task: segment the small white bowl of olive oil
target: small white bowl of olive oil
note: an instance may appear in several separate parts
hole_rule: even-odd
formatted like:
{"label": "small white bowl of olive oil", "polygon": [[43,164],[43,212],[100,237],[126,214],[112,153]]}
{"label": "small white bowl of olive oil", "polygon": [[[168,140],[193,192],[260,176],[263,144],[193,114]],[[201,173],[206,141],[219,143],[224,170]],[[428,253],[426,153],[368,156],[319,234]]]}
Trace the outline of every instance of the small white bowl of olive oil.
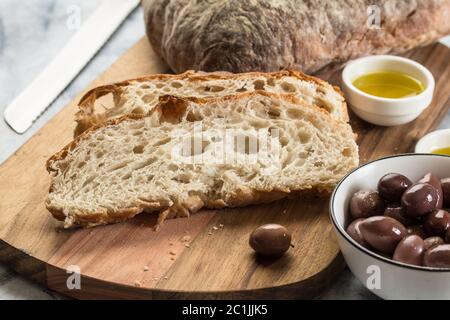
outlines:
{"label": "small white bowl of olive oil", "polygon": [[360,58],[352,61],[347,64],[342,73],[343,90],[350,106],[356,115],[370,123],[383,126],[391,126],[404,124],[414,120],[429,106],[432,100],[435,84],[434,78],[429,70],[422,65],[410,59],[389,55],[376,55]]}
{"label": "small white bowl of olive oil", "polygon": [[430,153],[450,156],[450,129],[443,129],[441,130],[437,130],[429,133],[421,138],[417,143],[415,147],[415,153]]}

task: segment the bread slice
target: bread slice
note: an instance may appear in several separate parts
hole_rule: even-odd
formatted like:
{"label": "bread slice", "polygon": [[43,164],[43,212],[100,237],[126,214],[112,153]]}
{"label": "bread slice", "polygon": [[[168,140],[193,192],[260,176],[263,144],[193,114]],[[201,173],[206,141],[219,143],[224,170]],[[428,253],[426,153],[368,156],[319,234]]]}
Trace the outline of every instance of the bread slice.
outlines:
{"label": "bread slice", "polygon": [[346,123],[332,118],[329,114],[317,107],[305,104],[292,95],[281,95],[262,92],[252,92],[215,99],[181,98],[166,96],[149,115],[127,115],[86,131],[67,146],[48,160],[47,168],[53,177],[46,205],[55,218],[65,221],[65,226],[92,226],[123,221],[143,212],[160,211],[159,223],[169,217],[188,216],[204,207],[213,208],[234,207],[276,200],[291,195],[300,195],[304,192],[329,192],[343,175],[358,165],[358,150],[351,127]]}
{"label": "bread slice", "polygon": [[[93,89],[84,95],[79,104],[79,111],[76,116],[77,126],[75,132],[75,137],[88,128],[114,118],[133,113],[138,114],[147,114],[158,102],[159,97],[165,95],[173,95],[182,97],[213,98],[258,90],[275,93],[294,94],[303,100],[305,104],[315,105],[329,112],[333,117],[348,122],[348,115],[345,101],[339,89],[318,78],[312,77],[296,71],[284,71],[269,73],[260,73],[256,72],[237,74],[222,72],[209,73],[189,71],[179,75],[155,75],[104,86]],[[110,93],[114,96],[113,105],[108,108],[101,106],[100,111],[95,108],[96,101],[101,97]]]}

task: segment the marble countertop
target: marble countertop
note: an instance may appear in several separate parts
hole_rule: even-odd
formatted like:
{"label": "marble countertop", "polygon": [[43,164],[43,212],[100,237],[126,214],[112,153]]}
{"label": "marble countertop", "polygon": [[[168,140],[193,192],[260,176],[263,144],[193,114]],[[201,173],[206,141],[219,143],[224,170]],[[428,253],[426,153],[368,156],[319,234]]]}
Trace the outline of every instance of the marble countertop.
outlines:
{"label": "marble countertop", "polygon": [[[71,36],[77,31],[67,27],[67,22],[74,9],[81,13],[81,24],[99,4],[102,0],[1,0],[0,5],[0,86],[2,90],[0,96],[0,111],[1,115],[10,101],[24,89],[29,83],[57,53]],[[139,39],[144,35],[144,27],[141,9],[136,9],[128,18],[100,51],[76,78],[24,135],[17,135],[2,119],[0,123],[0,164],[12,154],[40,128],[69,102],[93,80]],[[61,296],[27,280],[17,274],[0,263],[0,299],[61,299]],[[329,289],[321,295],[321,299],[376,299],[346,268],[336,279]],[[450,123],[450,118],[448,114],[440,127],[448,127]],[[450,47],[450,36],[445,41]]]}

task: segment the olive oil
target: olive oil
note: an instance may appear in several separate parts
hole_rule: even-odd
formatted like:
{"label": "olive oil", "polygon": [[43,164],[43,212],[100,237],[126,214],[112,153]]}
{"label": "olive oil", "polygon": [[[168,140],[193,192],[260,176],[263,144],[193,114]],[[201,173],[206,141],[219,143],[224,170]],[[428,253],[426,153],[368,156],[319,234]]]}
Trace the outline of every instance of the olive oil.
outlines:
{"label": "olive oil", "polygon": [[353,81],[353,85],[360,90],[371,95],[386,98],[403,98],[417,95],[424,91],[424,86],[422,82],[411,76],[405,73],[390,71],[380,71],[378,72],[368,73],[359,77]]}
{"label": "olive oil", "polygon": [[433,154],[446,155],[450,156],[450,147],[444,147],[446,148],[441,148],[433,150],[432,152]]}

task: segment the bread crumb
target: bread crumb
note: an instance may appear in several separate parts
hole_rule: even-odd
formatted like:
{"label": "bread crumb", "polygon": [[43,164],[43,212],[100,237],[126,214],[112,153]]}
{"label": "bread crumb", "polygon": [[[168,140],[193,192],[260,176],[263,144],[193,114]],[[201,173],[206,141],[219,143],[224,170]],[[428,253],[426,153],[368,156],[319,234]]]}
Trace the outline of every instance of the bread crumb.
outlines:
{"label": "bread crumb", "polygon": [[175,257],[171,257],[170,260],[174,261],[175,259]]}
{"label": "bread crumb", "polygon": [[284,214],[287,213],[287,209],[285,209],[281,212]]}
{"label": "bread crumb", "polygon": [[175,255],[177,254],[173,251],[170,251],[169,254],[171,255]]}
{"label": "bread crumb", "polygon": [[146,271],[150,270],[149,269],[149,267],[148,266],[144,266],[143,270]]}
{"label": "bread crumb", "polygon": [[141,287],[141,282],[137,280],[134,282],[135,287],[136,286],[137,287]]}
{"label": "bread crumb", "polygon": [[192,238],[188,235],[186,235],[181,238],[181,242],[189,242],[191,239]]}
{"label": "bread crumb", "polygon": [[225,226],[223,224],[219,224],[219,228],[223,228]]}
{"label": "bread crumb", "polygon": [[209,234],[207,235],[212,235],[212,231],[211,231],[207,233]]}
{"label": "bread crumb", "polygon": [[169,245],[172,246],[174,245],[173,242],[169,242]]}
{"label": "bread crumb", "polygon": [[166,280],[169,278],[166,276],[163,278]]}
{"label": "bread crumb", "polygon": [[186,242],[185,247],[189,248],[190,246],[191,245],[187,243]]}
{"label": "bread crumb", "polygon": [[213,230],[218,230],[218,227],[214,226],[213,225]]}

